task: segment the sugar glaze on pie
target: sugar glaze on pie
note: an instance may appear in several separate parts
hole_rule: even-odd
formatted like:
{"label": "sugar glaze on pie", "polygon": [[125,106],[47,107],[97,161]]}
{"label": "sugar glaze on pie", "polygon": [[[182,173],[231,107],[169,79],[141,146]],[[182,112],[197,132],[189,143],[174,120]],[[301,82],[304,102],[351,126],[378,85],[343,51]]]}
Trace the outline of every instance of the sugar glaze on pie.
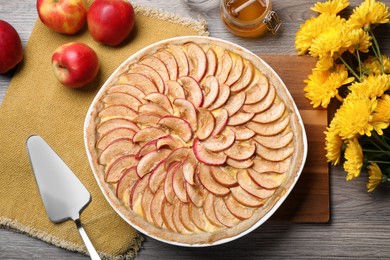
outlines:
{"label": "sugar glaze on pie", "polygon": [[161,42],[138,52],[121,65],[101,89],[92,104],[87,117],[85,135],[88,154],[95,175],[102,190],[113,207],[127,221],[142,232],[161,240],[183,245],[206,245],[215,244],[249,231],[264,222],[281,203],[297,180],[306,156],[305,135],[299,115],[294,103],[280,79],[260,58],[235,45],[209,37],[185,37]]}

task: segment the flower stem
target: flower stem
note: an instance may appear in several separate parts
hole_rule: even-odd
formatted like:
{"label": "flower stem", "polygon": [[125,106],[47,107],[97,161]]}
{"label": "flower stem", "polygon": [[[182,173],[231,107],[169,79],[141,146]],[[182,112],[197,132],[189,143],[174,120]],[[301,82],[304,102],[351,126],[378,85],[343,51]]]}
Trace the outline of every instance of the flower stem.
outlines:
{"label": "flower stem", "polygon": [[368,162],[372,163],[385,164],[390,164],[390,162],[388,161],[381,161],[371,160]]}
{"label": "flower stem", "polygon": [[382,57],[380,50],[379,45],[373,32],[371,28],[370,27],[369,31],[374,43],[373,49],[375,54],[377,57],[378,61],[379,61],[382,73],[384,74],[385,72],[383,64]]}
{"label": "flower stem", "polygon": [[356,73],[344,59],[340,56],[339,57],[340,59],[343,63],[354,76],[355,78],[359,80],[360,83],[361,79]]}
{"label": "flower stem", "polygon": [[367,149],[363,149],[362,148],[363,152],[373,153],[377,153],[388,154],[390,155],[390,151],[378,150]]}

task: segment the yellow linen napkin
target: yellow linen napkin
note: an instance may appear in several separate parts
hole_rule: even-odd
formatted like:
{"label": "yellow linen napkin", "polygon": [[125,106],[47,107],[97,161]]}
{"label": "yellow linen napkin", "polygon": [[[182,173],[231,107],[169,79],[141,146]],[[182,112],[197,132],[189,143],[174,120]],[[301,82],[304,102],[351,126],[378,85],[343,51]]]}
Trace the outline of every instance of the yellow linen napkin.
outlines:
{"label": "yellow linen napkin", "polygon": [[[150,44],[170,37],[190,35],[207,35],[205,22],[188,19],[157,10],[135,5],[136,17],[136,24],[131,36],[120,47],[109,47],[94,42],[86,29],[75,36],[61,35],[50,30],[37,20],[25,50],[25,57],[10,84],[0,110],[0,226],[17,230],[60,247],[75,251],[86,253],[86,249],[72,220],[57,224],[51,223],[46,214],[29,162],[25,146],[26,139],[33,134],[41,135],[63,159],[79,178],[92,195],[92,201],[81,215],[81,220],[93,244],[102,256],[110,258],[117,256],[134,258],[141,244],[142,238],[135,230],[118,216],[105,200],[94,178],[87,159],[83,138],[83,125],[87,110],[96,93],[108,77],[124,60],[137,51]],[[71,89],[64,87],[56,80],[51,67],[51,56],[55,49],[62,44],[71,41],[80,41],[86,43],[97,52],[100,63],[100,70],[96,79],[83,89]]]}

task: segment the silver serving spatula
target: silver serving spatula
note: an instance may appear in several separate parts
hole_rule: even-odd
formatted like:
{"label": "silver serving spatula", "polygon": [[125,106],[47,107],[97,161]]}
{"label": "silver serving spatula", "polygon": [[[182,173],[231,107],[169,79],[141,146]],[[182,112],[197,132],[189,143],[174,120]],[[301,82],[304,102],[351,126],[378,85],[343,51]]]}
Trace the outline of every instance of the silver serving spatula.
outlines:
{"label": "silver serving spatula", "polygon": [[30,160],[35,177],[47,215],[52,222],[57,223],[71,219],[74,221],[92,259],[101,259],[93,246],[81,224],[80,217],[81,211],[90,203],[91,199],[90,193],[64,162],[51,147],[47,144],[45,140],[39,136],[33,135],[28,138],[26,144]]}

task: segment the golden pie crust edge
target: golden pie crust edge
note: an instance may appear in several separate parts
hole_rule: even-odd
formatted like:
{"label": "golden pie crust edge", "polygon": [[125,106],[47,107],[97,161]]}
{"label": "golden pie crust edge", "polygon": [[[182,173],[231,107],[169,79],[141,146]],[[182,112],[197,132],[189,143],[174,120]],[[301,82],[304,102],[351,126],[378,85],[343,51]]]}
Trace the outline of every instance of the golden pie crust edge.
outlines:
{"label": "golden pie crust edge", "polygon": [[[302,171],[306,159],[307,151],[307,143],[305,131],[299,112],[291,96],[284,83],[272,68],[260,58],[251,52],[239,46],[226,41],[210,37],[194,36],[189,37],[180,37],[168,39],[151,45],[130,56],[126,61],[122,63],[106,82],[98,92],[89,109],[86,118],[84,128],[84,137],[87,155],[95,177],[99,186],[109,203],[118,214],[127,222],[139,231],[158,240],[181,246],[207,246],[220,244],[242,236],[250,232],[262,224],[273,214],[286,198],[296,183]],[[95,145],[96,141],[96,130],[98,114],[101,103],[99,101],[104,94],[106,89],[116,82],[119,76],[128,69],[129,65],[137,62],[143,57],[148,54],[152,54],[157,50],[170,44],[182,45],[189,42],[193,42],[197,44],[214,44],[236,53],[248,60],[259,70],[267,76],[269,82],[273,84],[279,97],[283,100],[290,115],[290,125],[294,134],[294,152],[291,158],[291,165],[285,181],[267,201],[263,206],[258,208],[250,218],[242,221],[234,227],[218,230],[212,233],[207,232],[190,234],[181,234],[169,231],[168,229],[161,229],[147,222],[143,217],[136,214],[122,204],[115,195],[115,190],[104,179],[104,171],[103,166],[98,163],[98,154]]]}

